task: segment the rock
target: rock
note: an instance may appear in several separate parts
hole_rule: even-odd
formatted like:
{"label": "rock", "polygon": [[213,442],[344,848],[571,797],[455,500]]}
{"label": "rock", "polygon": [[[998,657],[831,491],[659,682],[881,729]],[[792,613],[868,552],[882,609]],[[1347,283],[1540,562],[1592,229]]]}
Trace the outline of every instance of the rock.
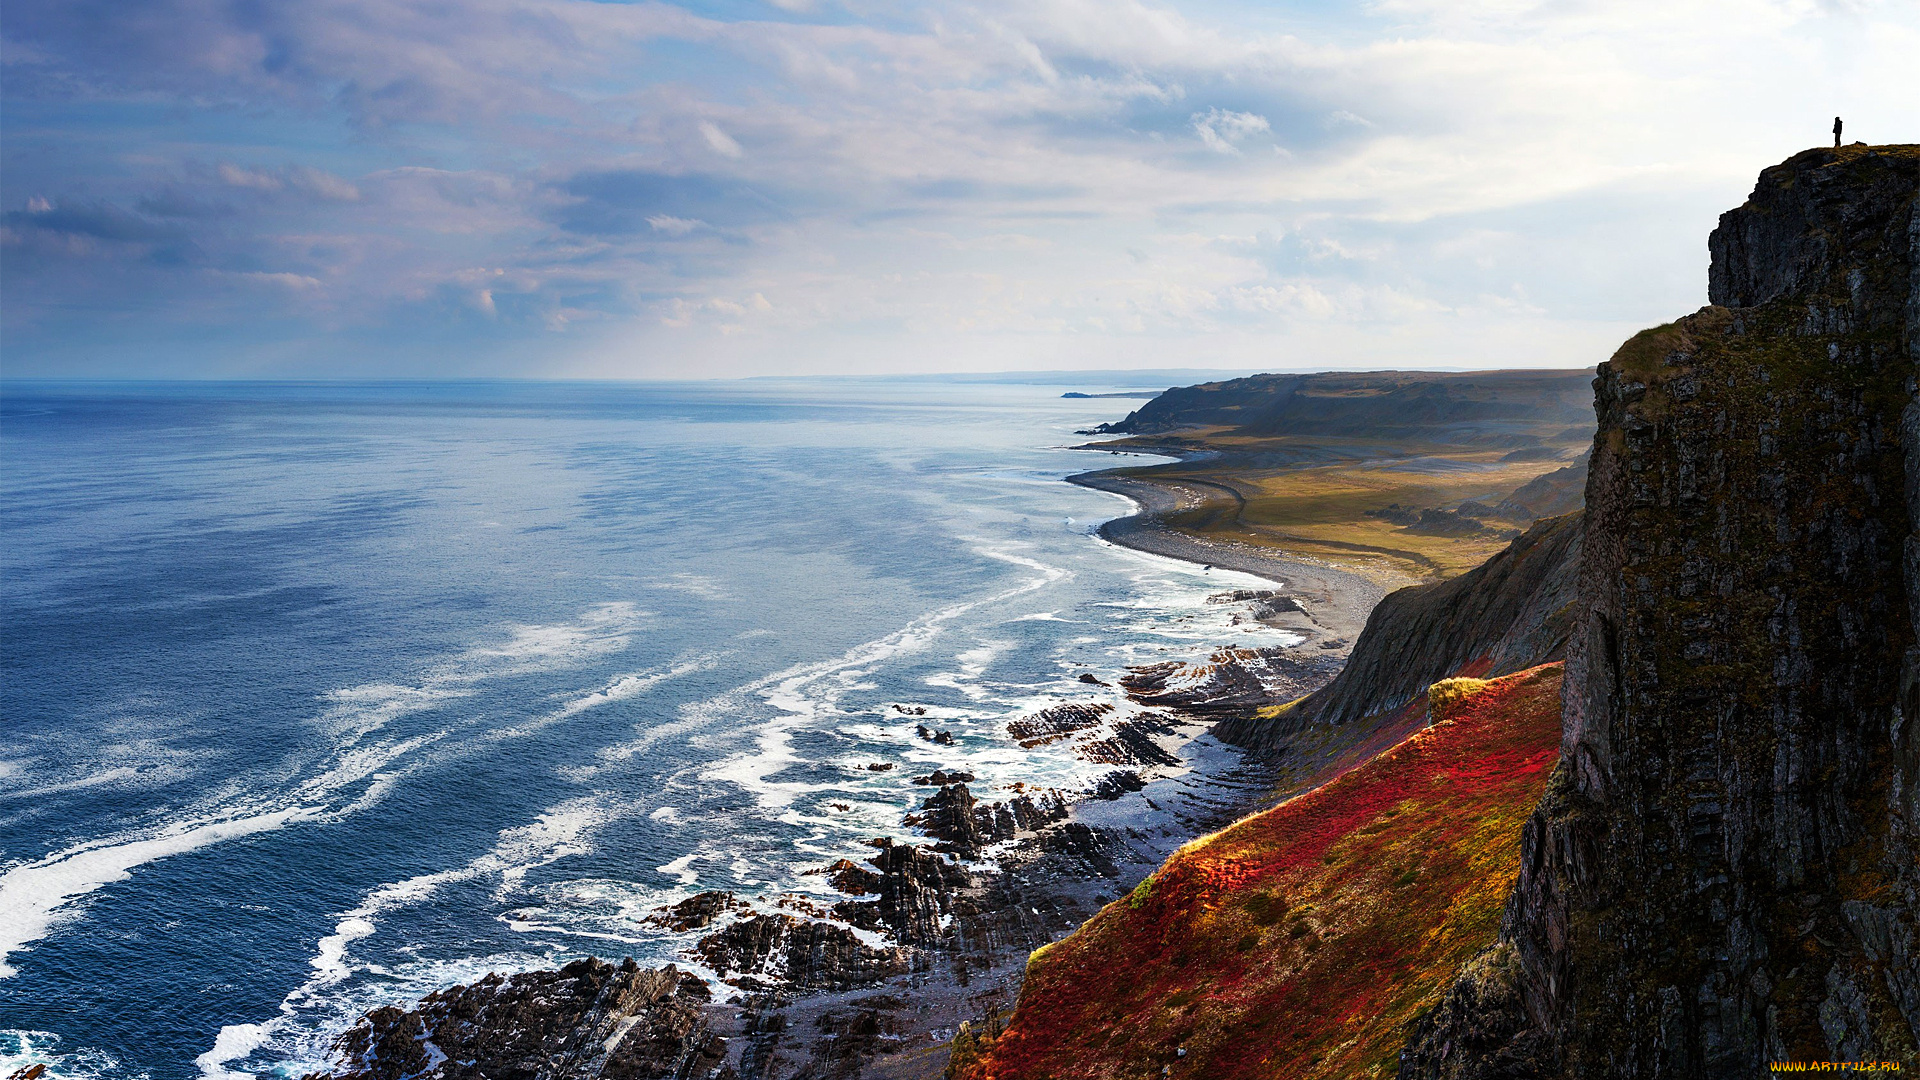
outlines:
{"label": "rock", "polygon": [[1145,786],[1144,780],[1136,773],[1130,770],[1116,770],[1105,775],[1096,784],[1092,793],[1094,798],[1109,801],[1116,800],[1128,793],[1143,790]]}
{"label": "rock", "polygon": [[974,875],[964,867],[952,863],[921,847],[885,842],[870,861],[878,872],[877,903],[842,902],[834,907],[835,915],[862,929],[888,931],[898,943],[920,950],[930,949],[942,936],[941,918],[951,912],[956,893],[974,887]]}
{"label": "rock", "polygon": [[928,835],[941,842],[937,850],[952,851],[971,858],[983,847],[995,840],[991,813],[977,818],[974,812],[977,802],[965,784],[952,784],[942,788],[922,804],[922,826]]}
{"label": "rock", "polygon": [[942,769],[936,769],[932,774],[914,778],[911,783],[924,786],[945,786],[950,784],[974,782],[977,778],[973,773],[962,771],[949,771]]}
{"label": "rock", "polygon": [[923,802],[920,812],[912,817],[928,835],[939,841],[934,850],[974,859],[984,847],[1015,837],[1021,831],[1034,831],[1066,816],[1067,809],[1063,798],[1055,792],[1037,799],[1024,793],[1005,803],[984,804],[975,798],[964,783],[948,784]]}
{"label": "rock", "polygon": [[1172,661],[1134,667],[1120,681],[1131,699],[1143,705],[1170,709],[1200,719],[1245,716],[1264,706],[1294,700],[1324,686],[1340,669],[1339,659],[1323,656],[1308,656],[1289,648],[1219,649],[1204,663],[1194,664]]}
{"label": "rock", "polygon": [[1582,509],[1588,471],[1588,460],[1584,455],[1578,463],[1539,476],[1518,488],[1491,508],[1490,516],[1525,522],[1566,514]]}
{"label": "rock", "polygon": [[742,912],[751,910],[750,906],[736,898],[730,891],[706,891],[671,906],[659,908],[646,919],[647,923],[681,932],[704,928],[712,923],[717,917],[730,911]]}
{"label": "rock", "polygon": [[871,763],[866,766],[867,771],[878,772],[890,771],[896,766],[892,763]]}
{"label": "rock", "polygon": [[1328,436],[1366,439],[1431,440],[1435,430],[1461,425],[1500,425],[1516,438],[1546,438],[1571,425],[1589,432],[1583,376],[1565,371],[1510,373],[1358,372],[1259,375],[1169,389],[1116,423],[1098,425],[1094,433],[1159,434],[1197,426],[1222,428],[1248,435]]}
{"label": "rock", "polygon": [[1065,738],[1076,732],[1099,725],[1113,709],[1113,704],[1102,702],[1086,704],[1066,704],[1052,707],[1008,723],[1008,734],[1024,748],[1032,748]]}
{"label": "rock", "polygon": [[945,745],[950,746],[954,745],[954,739],[950,732],[944,731],[936,732],[924,725],[916,725],[916,734],[921,738],[939,745]]}
{"label": "rock", "polygon": [[701,940],[694,950],[703,962],[728,982],[759,989],[769,983],[799,989],[844,989],[868,984],[911,970],[911,957],[905,949],[871,947],[845,926],[784,915],[760,915],[740,920]]}
{"label": "rock", "polygon": [[393,1006],[373,1010],[335,1043],[343,1062],[333,1072],[310,1074],[305,1080],[588,1080],[592,1078],[660,1078],[733,1073],[724,1067],[725,1041],[708,1030],[702,1007],[711,998],[703,982],[672,967],[639,969],[630,958],[617,967],[597,959],[582,959],[555,970],[505,976],[494,974],[470,986],[456,986],[428,996],[412,1011]]}
{"label": "rock", "polygon": [[1517,953],[1510,944],[1502,944],[1467,962],[1446,999],[1419,1022],[1402,1057],[1399,1080],[1526,1080],[1550,1075],[1550,1047],[1544,1035],[1528,1024],[1520,989],[1521,969]]}
{"label": "rock", "polygon": [[1267,600],[1285,596],[1281,591],[1270,589],[1241,589],[1212,594],[1205,599],[1207,604],[1218,605],[1256,600]]}
{"label": "rock", "polygon": [[840,859],[826,867],[810,870],[805,873],[826,875],[830,884],[843,893],[858,896],[878,891],[879,879],[876,874],[847,859]]}
{"label": "rock", "polygon": [[1078,676],[1078,680],[1083,683],[1094,685],[1104,686],[1109,685],[1091,673],[1083,672]]}
{"label": "rock", "polygon": [[1403,506],[1397,503],[1393,503],[1382,509],[1364,511],[1366,516],[1379,518],[1404,527],[1417,524],[1420,519],[1420,509]]}
{"label": "rock", "polygon": [[1514,995],[1483,993],[1463,977],[1407,1049],[1401,1076],[1495,1077],[1502,1047],[1435,1043],[1443,1030],[1505,1031],[1541,1040],[1551,1076],[1635,1079],[1765,1076],[1768,1061],[1920,1060],[1920,650],[1920,403],[1914,396],[1920,349],[1920,145],[1809,150],[1765,171],[1746,205],[1723,216],[1711,239],[1710,308],[1628,340],[1594,380],[1600,426],[1588,476],[1586,533],[1568,654],[1562,762],[1523,834],[1521,875],[1508,904],[1501,937],[1518,961]]}
{"label": "rock", "polygon": [[1153,740],[1152,735],[1169,733],[1171,726],[1149,717],[1115,723],[1114,735],[1108,739],[1085,742],[1076,748],[1076,753],[1084,759],[1099,763],[1120,766],[1174,766],[1180,763],[1179,757],[1163,748]]}

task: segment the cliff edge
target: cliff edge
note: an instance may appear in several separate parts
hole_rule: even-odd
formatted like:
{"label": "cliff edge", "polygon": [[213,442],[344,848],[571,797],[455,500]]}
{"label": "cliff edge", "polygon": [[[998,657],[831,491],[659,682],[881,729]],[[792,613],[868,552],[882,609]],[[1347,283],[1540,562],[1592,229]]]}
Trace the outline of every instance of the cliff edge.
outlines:
{"label": "cliff edge", "polygon": [[1539,521],[1484,564],[1456,578],[1391,592],[1373,608],[1346,664],[1329,684],[1290,706],[1229,718],[1215,726],[1215,736],[1263,755],[1284,753],[1290,736],[1311,724],[1348,724],[1395,711],[1424,700],[1429,684],[1451,676],[1500,676],[1562,658],[1572,617],[1575,582],[1580,561],[1582,514],[1577,512]]}
{"label": "cliff edge", "polygon": [[1920,352],[1920,146],[1856,146],[1805,152],[1763,172],[1749,201],[1723,216],[1711,239],[1710,308],[1629,339],[1595,378],[1599,422],[1586,497],[1587,525],[1564,684],[1562,761],[1524,832],[1520,876],[1504,916],[1501,946],[1474,964],[1420,1027],[1402,1058],[1401,1077],[1762,1077],[1772,1061],[1920,1062],[1920,869],[1916,868],[1920,765],[1915,743],[1920,684],[1914,629],[1920,618],[1920,418],[1914,383]]}

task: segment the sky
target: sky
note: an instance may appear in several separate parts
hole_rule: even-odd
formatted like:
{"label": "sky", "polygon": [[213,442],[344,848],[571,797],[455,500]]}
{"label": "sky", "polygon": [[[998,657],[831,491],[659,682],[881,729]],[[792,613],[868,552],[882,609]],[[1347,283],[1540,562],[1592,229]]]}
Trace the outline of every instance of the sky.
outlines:
{"label": "sky", "polygon": [[1835,113],[1851,141],[1920,142],[1920,5],[1907,0],[1412,0],[1262,2],[734,0],[681,4],[533,0],[6,0],[0,27],[0,374],[9,377],[519,377],[674,378],[1044,369],[1574,367],[1600,362],[1629,334],[1705,303],[1706,235],[1768,164],[1829,141]]}

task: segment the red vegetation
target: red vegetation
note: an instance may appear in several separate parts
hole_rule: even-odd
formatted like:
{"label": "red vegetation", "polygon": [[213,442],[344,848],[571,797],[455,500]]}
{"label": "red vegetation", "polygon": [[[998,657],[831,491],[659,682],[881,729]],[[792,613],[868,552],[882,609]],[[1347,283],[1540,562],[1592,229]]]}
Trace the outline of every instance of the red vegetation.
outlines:
{"label": "red vegetation", "polygon": [[1437,723],[1321,788],[1185,846],[1130,897],[1110,905],[1070,938],[1034,954],[1011,1025],[981,1060],[959,1071],[964,1080],[1055,1080],[1136,1077],[1276,1078],[1393,1076],[1408,1024],[1432,1003],[1463,962],[1494,939],[1506,893],[1518,870],[1520,826],[1539,798],[1558,754],[1560,665],[1554,663],[1500,679],[1446,706]]}

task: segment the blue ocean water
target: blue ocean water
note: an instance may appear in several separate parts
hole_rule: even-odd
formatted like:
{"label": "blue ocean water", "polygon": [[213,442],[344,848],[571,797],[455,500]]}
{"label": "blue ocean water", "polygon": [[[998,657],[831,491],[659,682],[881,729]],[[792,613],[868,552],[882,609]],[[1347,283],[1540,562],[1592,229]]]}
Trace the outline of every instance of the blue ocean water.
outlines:
{"label": "blue ocean water", "polygon": [[[690,941],[644,924],[649,911],[702,890],[821,893],[824,882],[799,871],[860,851],[926,795],[908,779],[939,766],[975,771],[981,790],[1016,783],[1083,789],[1105,768],[1006,739],[1004,721],[1048,704],[1118,693],[1077,681],[1084,671],[1110,682],[1126,665],[1284,640],[1204,598],[1251,580],[1117,549],[1090,534],[1127,504],[1059,479],[1109,460],[1065,447],[1138,402],[1060,399],[1060,388],[939,381],[790,381],[718,384],[6,385],[0,408],[0,1077],[32,1061],[70,1077],[295,1076],[324,1064],[329,1040],[363,1011],[495,971],[534,968],[584,954],[668,961]],[[954,733],[953,747],[916,737],[921,723]]]}

